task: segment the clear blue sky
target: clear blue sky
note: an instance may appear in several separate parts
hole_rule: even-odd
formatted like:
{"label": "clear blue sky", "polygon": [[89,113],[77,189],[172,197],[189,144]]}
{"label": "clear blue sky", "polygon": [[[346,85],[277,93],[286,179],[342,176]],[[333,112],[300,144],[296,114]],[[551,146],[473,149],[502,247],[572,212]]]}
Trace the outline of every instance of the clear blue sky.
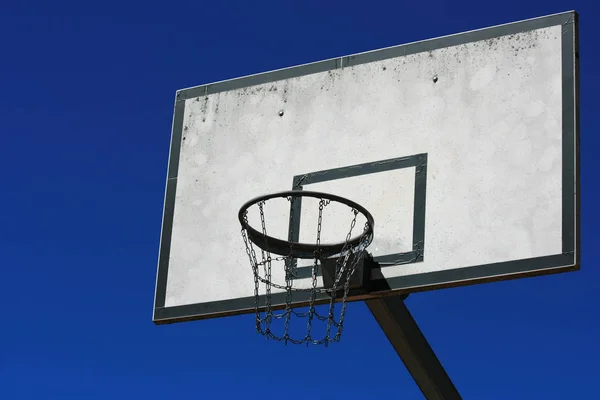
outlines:
{"label": "clear blue sky", "polygon": [[227,399],[386,398],[421,399],[420,393],[364,304],[354,303],[349,308],[342,342],[328,348],[279,345],[254,334],[252,315],[164,326],[151,323],[157,257],[174,95],[177,89],[234,77],[577,8],[581,18],[582,270],[574,273],[416,294],[406,302],[465,399],[574,399],[598,397],[600,346],[598,240],[598,173],[599,39],[600,8],[595,0],[418,1],[414,2],[350,1],[107,1],[101,2],[4,0],[0,6],[0,188],[0,302],[0,399]]}

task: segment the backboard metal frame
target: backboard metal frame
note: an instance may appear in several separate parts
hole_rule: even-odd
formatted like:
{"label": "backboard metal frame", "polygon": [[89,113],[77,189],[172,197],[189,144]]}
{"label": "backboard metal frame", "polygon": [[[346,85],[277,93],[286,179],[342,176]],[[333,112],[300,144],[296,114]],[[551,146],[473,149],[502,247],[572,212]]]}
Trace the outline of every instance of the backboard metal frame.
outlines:
{"label": "backboard metal frame", "polygon": [[[579,146],[579,67],[578,14],[573,11],[408,44],[323,61],[195,87],[178,91],[176,95],[160,243],[153,320],[157,324],[241,314],[254,312],[254,297],[179,306],[165,307],[166,293],[180,150],[182,141],[185,100],[210,94],[321,72],[412,54],[418,53],[555,26],[562,26],[562,138],[563,142],[562,161],[562,253],[554,255],[479,266],[386,279],[374,272],[373,292],[366,296],[353,298],[354,301],[380,297],[389,293],[390,286],[394,288],[393,294],[398,294],[526,277],[578,270],[580,263],[580,205],[579,201],[580,185]],[[316,302],[327,302],[328,298],[322,298]],[[300,183],[295,179],[294,186]],[[281,188],[272,188],[275,192]]]}

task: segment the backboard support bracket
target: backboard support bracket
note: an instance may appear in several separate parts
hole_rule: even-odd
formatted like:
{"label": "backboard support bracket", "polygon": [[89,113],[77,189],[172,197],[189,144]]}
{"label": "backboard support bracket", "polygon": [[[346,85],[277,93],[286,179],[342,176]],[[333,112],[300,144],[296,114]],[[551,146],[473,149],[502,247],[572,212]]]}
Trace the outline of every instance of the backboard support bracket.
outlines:
{"label": "backboard support bracket", "polygon": [[[370,284],[373,269],[380,268],[380,266],[374,259],[371,254],[364,250],[362,255],[360,255],[360,259],[356,261],[352,260],[347,261],[351,264],[356,262],[355,272],[350,277],[349,285],[350,293],[353,295],[358,295],[367,294],[371,291]],[[320,261],[322,269],[322,274],[324,287],[332,287],[334,282],[336,267],[339,262],[337,258],[328,258]],[[345,283],[345,275],[340,283]],[[339,293],[344,292],[341,288]]]}

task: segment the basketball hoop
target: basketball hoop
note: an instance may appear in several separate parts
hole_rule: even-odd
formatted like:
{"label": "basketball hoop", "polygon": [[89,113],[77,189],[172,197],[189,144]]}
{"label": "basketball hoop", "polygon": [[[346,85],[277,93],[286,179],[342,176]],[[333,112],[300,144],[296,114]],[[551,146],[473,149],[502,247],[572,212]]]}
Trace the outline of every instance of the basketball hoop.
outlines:
{"label": "basketball hoop", "polygon": [[[326,344],[339,341],[342,333],[348,293],[351,286],[351,279],[364,257],[367,247],[372,243],[374,223],[372,215],[362,206],[346,198],[325,193],[297,190],[292,190],[260,196],[249,201],[242,206],[238,215],[242,228],[242,235],[253,273],[255,286],[254,294],[255,300],[256,328],[259,333],[271,339],[297,344]],[[324,211],[333,202],[348,208],[349,229],[344,240],[333,244],[321,242]],[[288,240],[268,235],[265,208],[269,200],[285,198],[290,204]],[[300,207],[302,198],[310,198],[318,200],[317,227],[313,243],[299,242],[299,229]],[[290,336],[290,322],[292,315],[307,319],[306,332],[303,338],[295,339]],[[303,267],[310,270],[309,284],[305,282],[304,288],[294,284],[298,281],[297,269],[300,260],[310,260],[310,264]],[[285,294],[285,309],[277,314],[272,305],[273,291]],[[325,332],[322,338],[316,340],[311,333],[313,320],[325,324]],[[260,230],[253,228],[248,221],[249,211],[257,207],[261,225]],[[353,237],[353,230],[359,215],[366,220],[362,232]],[[284,278],[282,282],[274,282],[273,273],[273,264],[280,265]],[[278,335],[273,332],[272,323],[279,319],[283,324],[283,333]],[[319,303],[329,303],[328,313],[319,314],[316,309],[317,300]],[[307,312],[299,312],[294,309],[299,306],[308,306]],[[341,303],[339,313],[336,318],[335,310],[337,302]],[[323,280],[323,285],[318,284],[320,274]],[[264,286],[264,295],[259,294]]]}

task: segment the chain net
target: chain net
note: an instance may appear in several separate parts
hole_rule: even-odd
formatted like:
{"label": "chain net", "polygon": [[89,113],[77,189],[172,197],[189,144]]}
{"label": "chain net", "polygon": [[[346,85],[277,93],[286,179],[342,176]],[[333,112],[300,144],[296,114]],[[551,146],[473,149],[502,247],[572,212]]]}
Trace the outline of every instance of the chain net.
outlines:
{"label": "chain net", "polygon": [[[319,287],[318,278],[321,266],[320,248],[323,211],[331,200],[321,198],[318,203],[318,213],[317,230],[315,236],[315,250],[311,261],[310,287],[295,287],[296,273],[299,258],[291,254],[284,256],[275,256],[269,251],[258,247],[249,239],[246,230],[242,227],[242,235],[254,276],[255,320],[257,332],[269,339],[295,344],[327,345],[332,342],[339,342],[342,334],[350,284],[350,279],[372,239],[372,235],[366,235],[356,244],[350,242],[359,211],[348,206],[351,213],[350,229],[347,233],[342,251],[336,256],[335,269],[331,285],[327,287]],[[304,336],[293,338],[290,329],[292,319],[306,319],[306,326]],[[264,213],[265,201],[256,202],[260,215],[262,234],[268,236]],[[284,284],[278,284],[272,280],[272,268],[283,268],[285,272]],[[273,304],[273,292],[274,287],[276,292],[285,294],[285,309],[279,304]],[[300,311],[293,303],[302,302],[304,311]],[[322,325],[316,334],[313,326],[316,322]],[[244,221],[248,224],[248,209],[243,214]],[[298,199],[290,195],[287,200],[292,203]],[[321,313],[317,309],[317,301],[323,305]],[[290,213],[290,226],[293,226],[293,213]],[[294,244],[290,241],[290,254]],[[363,229],[367,231],[368,221]],[[297,295],[296,301],[293,294]],[[273,307],[278,306],[277,311]]]}

